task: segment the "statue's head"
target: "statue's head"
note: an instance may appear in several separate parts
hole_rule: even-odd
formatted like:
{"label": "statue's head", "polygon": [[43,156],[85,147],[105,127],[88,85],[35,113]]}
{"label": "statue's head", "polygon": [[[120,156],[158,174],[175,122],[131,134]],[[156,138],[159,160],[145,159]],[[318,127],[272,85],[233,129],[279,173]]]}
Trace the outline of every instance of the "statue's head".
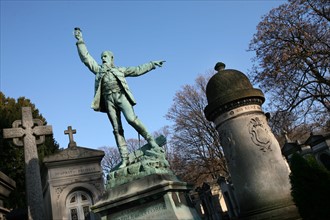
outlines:
{"label": "statue's head", "polygon": [[107,64],[111,66],[115,65],[114,64],[114,56],[112,52],[110,51],[104,51],[103,53],[102,51],[101,58],[103,64]]}

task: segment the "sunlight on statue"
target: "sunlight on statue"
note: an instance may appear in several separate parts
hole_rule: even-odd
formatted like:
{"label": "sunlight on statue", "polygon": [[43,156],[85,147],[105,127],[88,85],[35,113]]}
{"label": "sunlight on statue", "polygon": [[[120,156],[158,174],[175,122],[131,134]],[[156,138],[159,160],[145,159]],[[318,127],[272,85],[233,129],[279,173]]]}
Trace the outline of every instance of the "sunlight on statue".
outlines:
{"label": "sunlight on statue", "polygon": [[123,114],[129,124],[148,142],[151,147],[151,150],[156,154],[160,154],[164,152],[162,148],[158,146],[154,139],[136,115],[133,108],[136,102],[129,88],[125,77],[133,77],[142,75],[158,67],[161,67],[165,61],[154,61],[134,67],[116,67],[114,64],[114,54],[110,51],[106,51],[102,52],[101,57],[102,64],[99,65],[91,55],[90,55],[84,42],[80,28],[74,28],[74,35],[77,40],[76,44],[81,61],[88,67],[91,72],[95,74],[95,92],[93,101],[91,107],[96,111],[107,113],[109,119],[112,125],[114,135],[122,160],[121,168],[125,167],[129,164],[127,146],[121,120],[121,112]]}

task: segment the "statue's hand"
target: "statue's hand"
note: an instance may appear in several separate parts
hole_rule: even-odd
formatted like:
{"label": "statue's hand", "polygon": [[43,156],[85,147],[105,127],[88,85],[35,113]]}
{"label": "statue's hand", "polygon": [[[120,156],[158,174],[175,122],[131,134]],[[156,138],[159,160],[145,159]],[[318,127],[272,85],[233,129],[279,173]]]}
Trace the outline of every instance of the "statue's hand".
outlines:
{"label": "statue's hand", "polygon": [[77,28],[74,28],[74,34],[75,38],[79,41],[82,41],[83,40],[81,30],[79,27],[75,27]]}
{"label": "statue's hand", "polygon": [[159,67],[163,67],[161,66],[165,63],[163,62],[167,62],[163,60],[160,61],[153,61],[153,64]]}

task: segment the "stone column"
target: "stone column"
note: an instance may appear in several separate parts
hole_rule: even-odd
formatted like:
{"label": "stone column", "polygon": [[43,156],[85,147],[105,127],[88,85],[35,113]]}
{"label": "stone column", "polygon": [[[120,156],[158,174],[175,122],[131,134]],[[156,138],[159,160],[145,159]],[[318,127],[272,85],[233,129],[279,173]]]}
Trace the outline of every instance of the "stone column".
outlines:
{"label": "stone column", "polygon": [[281,154],[281,150],[279,144],[270,129],[267,123],[267,119],[261,108],[261,106],[265,99],[261,90],[253,88],[248,78],[242,73],[236,70],[224,69],[225,65],[218,62],[215,68],[218,72],[209,80],[206,90],[208,105],[205,109],[205,114],[208,120],[213,121],[220,135],[220,139],[228,165],[239,207],[239,219],[299,219],[296,208],[293,203],[290,193],[289,170],[287,165]]}

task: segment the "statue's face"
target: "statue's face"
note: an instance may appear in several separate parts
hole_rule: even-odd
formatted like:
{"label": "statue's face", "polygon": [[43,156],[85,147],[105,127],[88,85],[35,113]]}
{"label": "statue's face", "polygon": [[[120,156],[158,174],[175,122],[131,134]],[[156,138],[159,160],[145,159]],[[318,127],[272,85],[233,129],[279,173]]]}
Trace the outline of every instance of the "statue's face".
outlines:
{"label": "statue's face", "polygon": [[113,66],[113,57],[112,53],[111,53],[107,51],[103,52],[101,55],[101,59],[103,64],[107,64],[111,66],[112,64]]}

